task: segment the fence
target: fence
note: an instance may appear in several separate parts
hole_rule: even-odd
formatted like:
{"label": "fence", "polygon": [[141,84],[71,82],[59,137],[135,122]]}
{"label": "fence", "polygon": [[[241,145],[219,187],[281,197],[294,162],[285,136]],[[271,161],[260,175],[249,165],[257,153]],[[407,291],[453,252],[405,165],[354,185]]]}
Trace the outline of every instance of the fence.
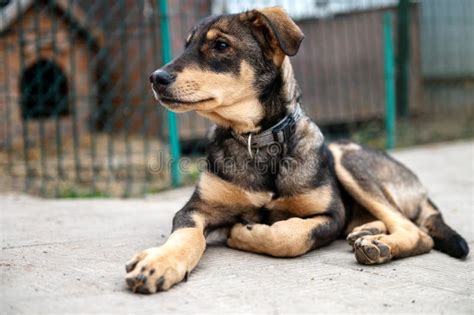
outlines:
{"label": "fence", "polygon": [[[62,197],[115,195],[130,196],[159,191],[171,186],[170,170],[163,163],[168,159],[170,148],[169,117],[167,112],[153,100],[148,83],[148,74],[160,66],[166,58],[167,47],[176,55],[182,50],[184,38],[192,26],[209,14],[232,13],[251,1],[188,0],[150,1],[75,0],[19,1],[0,1],[0,190],[24,190],[42,195]],[[303,91],[303,103],[306,111],[322,128],[329,138],[347,137],[379,147],[385,144],[385,95],[383,15],[390,11],[394,17],[394,40],[397,56],[397,104],[399,111],[396,139],[399,146],[473,136],[474,99],[474,4],[469,0],[427,0],[415,2],[387,0],[315,1],[263,1],[252,1],[252,5],[281,4],[290,12],[306,35],[300,51],[292,60],[297,78]],[[177,116],[181,152],[189,158],[189,167],[182,179],[185,184],[196,179],[197,167],[193,156],[199,156],[208,122],[192,113]],[[161,28],[167,19],[170,33]],[[168,34],[172,46],[166,46]]]}

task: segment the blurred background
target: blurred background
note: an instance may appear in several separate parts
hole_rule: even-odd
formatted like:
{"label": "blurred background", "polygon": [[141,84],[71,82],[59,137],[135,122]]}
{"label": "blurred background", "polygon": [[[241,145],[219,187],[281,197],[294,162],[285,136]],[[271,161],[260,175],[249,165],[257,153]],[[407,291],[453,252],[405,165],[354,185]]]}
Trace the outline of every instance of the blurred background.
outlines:
{"label": "blurred background", "polygon": [[[198,175],[198,160],[203,155],[204,135],[210,123],[192,113],[178,115],[170,114],[153,100],[148,81],[149,74],[182,51],[187,33],[201,18],[213,14],[234,13],[258,7],[282,5],[305,33],[305,39],[298,54],[292,60],[297,79],[303,92],[303,107],[322,129],[328,139],[349,138],[377,148],[395,148],[474,137],[474,0],[298,0],[56,0],[0,0],[0,191],[24,191],[49,197],[139,196],[194,182]],[[175,162],[166,168],[166,160],[184,158],[189,162],[186,172],[180,172]]]}

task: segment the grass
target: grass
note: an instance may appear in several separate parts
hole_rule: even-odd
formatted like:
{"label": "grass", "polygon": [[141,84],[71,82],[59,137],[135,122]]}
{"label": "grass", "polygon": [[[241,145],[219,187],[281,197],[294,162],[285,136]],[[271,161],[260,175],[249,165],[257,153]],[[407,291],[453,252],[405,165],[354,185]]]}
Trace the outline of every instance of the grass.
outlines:
{"label": "grass", "polygon": [[75,187],[69,187],[67,188],[59,189],[56,195],[55,194],[55,198],[64,199],[86,199],[103,198],[107,198],[111,197],[111,195],[105,192],[100,191],[96,191],[88,189],[83,189]]}

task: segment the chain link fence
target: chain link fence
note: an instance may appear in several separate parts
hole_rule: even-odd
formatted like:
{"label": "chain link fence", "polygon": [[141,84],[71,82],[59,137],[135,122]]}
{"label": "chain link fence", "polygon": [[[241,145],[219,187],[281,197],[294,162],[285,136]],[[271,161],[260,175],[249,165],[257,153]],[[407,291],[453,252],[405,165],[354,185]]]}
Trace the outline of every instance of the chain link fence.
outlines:
{"label": "chain link fence", "polygon": [[[172,55],[179,54],[188,31],[202,18],[211,14],[232,13],[255,6],[283,5],[306,34],[300,52],[292,60],[297,78],[303,91],[303,103],[306,111],[322,128],[328,138],[350,137],[372,146],[383,147],[386,137],[384,122],[386,98],[385,94],[383,16],[390,11],[394,17],[394,43],[396,50],[398,115],[396,134],[398,146],[470,138],[474,135],[474,3],[469,0],[426,0],[420,1],[372,0],[279,1],[169,0],[167,12],[160,12],[160,0],[87,0],[9,1],[1,0],[0,9],[0,190],[24,190],[45,196],[62,197],[129,196],[156,192],[170,187],[168,135],[169,131],[166,111],[153,100],[147,76],[162,64],[163,39],[161,26],[165,13],[169,20]],[[204,136],[209,123],[194,113],[178,115],[181,150],[189,166],[183,176],[183,183],[192,183],[198,175],[197,157],[203,154]]]}

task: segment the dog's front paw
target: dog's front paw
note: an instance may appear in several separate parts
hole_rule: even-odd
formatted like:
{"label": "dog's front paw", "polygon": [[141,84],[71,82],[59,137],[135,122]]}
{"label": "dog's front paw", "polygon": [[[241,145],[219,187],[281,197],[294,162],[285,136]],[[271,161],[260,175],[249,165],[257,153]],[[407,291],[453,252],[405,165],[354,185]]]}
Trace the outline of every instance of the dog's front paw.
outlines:
{"label": "dog's front paw", "polygon": [[390,261],[392,257],[391,252],[390,246],[386,244],[379,239],[377,239],[377,236],[362,236],[355,241],[354,246],[355,255],[358,262],[362,264],[379,264],[384,263]]}
{"label": "dog's front paw", "polygon": [[168,253],[161,247],[154,247],[137,254],[126,264],[126,272],[127,270],[126,282],[129,288],[134,292],[149,294],[159,291],[167,290],[175,284],[187,278],[188,272],[186,265],[179,261],[178,257],[174,257]]}
{"label": "dog's front paw", "polygon": [[267,253],[268,249],[267,247],[271,247],[272,237],[271,231],[269,226],[261,224],[251,224],[243,225],[239,223],[234,225],[231,230],[229,236],[227,240],[227,245],[232,248],[247,251],[259,253]]}

